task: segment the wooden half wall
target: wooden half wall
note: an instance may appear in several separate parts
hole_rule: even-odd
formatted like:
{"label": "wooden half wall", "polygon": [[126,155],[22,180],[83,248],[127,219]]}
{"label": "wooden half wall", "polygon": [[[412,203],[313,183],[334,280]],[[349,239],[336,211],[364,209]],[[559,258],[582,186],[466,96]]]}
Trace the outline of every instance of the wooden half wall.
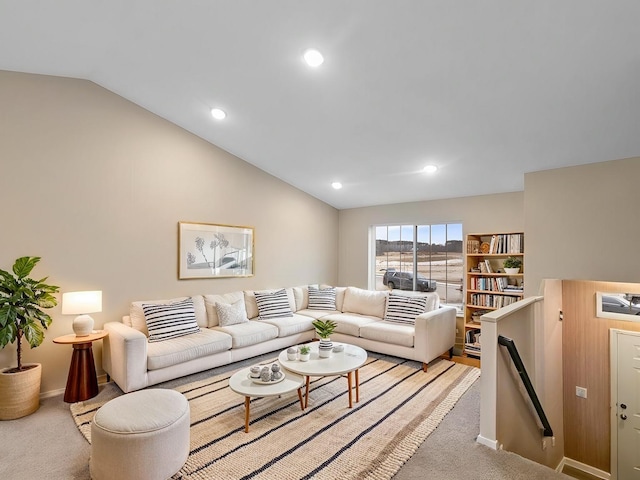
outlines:
{"label": "wooden half wall", "polygon": [[[565,457],[591,466],[606,472],[611,472],[610,453],[610,379],[611,373],[610,358],[609,329],[614,328],[640,332],[640,323],[635,322],[614,320],[596,317],[596,292],[616,292],[621,293],[640,292],[640,284],[590,281],[564,280],[563,285],[563,347],[564,413]],[[576,397],[576,386],[587,388],[587,398]]]}

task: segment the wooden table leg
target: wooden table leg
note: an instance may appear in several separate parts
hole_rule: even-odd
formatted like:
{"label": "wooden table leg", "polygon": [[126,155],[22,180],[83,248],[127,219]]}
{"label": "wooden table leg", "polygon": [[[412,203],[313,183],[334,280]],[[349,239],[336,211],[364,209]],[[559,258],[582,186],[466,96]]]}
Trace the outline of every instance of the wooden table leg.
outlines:
{"label": "wooden table leg", "polygon": [[306,380],[305,399],[305,408],[309,407],[308,406],[309,391],[310,381],[310,377],[308,376],[306,376]]}
{"label": "wooden table leg", "polygon": [[299,401],[300,401],[301,409],[302,410],[304,411],[305,407],[303,401],[301,388],[298,388],[297,393],[298,393]]}
{"label": "wooden table leg", "polygon": [[355,381],[356,399],[357,404],[359,401],[359,369],[356,369],[355,372]]}
{"label": "wooden table leg", "polygon": [[352,373],[351,371],[347,373],[348,387],[349,409],[350,408],[352,408]]}
{"label": "wooden table leg", "polygon": [[64,401],[68,403],[73,403],[86,400],[95,397],[99,392],[92,347],[92,342],[73,344],[73,351],[66,388],[64,396]]}
{"label": "wooden table leg", "polygon": [[249,433],[249,427],[250,407],[250,397],[245,397],[245,433]]}

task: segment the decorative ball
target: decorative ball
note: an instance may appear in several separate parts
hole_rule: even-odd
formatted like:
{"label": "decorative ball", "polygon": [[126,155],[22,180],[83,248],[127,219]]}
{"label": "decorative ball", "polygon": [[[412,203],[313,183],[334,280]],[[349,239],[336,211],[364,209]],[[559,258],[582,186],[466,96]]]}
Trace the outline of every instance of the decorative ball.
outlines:
{"label": "decorative ball", "polygon": [[263,372],[262,370],[260,379],[265,382],[269,382],[271,379],[271,374],[269,370],[268,369],[264,370],[263,368]]}
{"label": "decorative ball", "polygon": [[279,380],[282,376],[283,375],[282,372],[278,371],[273,371],[271,375],[271,380],[274,381]]}
{"label": "decorative ball", "polygon": [[271,370],[273,372],[279,372],[280,370],[280,365],[275,363],[273,365],[272,363]]}

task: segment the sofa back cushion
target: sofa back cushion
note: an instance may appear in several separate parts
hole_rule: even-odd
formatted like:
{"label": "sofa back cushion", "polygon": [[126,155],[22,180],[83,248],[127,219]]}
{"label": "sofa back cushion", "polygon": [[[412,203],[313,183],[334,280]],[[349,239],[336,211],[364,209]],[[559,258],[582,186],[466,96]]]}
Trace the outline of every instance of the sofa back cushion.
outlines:
{"label": "sofa back cushion", "polygon": [[209,328],[218,326],[220,324],[216,306],[217,303],[232,304],[240,300],[244,301],[244,293],[240,290],[235,292],[227,293],[222,295],[210,294],[204,295],[204,302],[208,323],[207,325]]}
{"label": "sofa back cushion", "polygon": [[130,304],[129,323],[125,323],[135,329],[142,332],[148,337],[149,334],[142,305],[145,304],[169,304],[183,301],[189,298],[193,300],[196,322],[199,327],[207,327],[207,313],[205,308],[204,299],[201,295],[195,295],[191,297],[182,297],[170,299],[143,301],[135,301]]}
{"label": "sofa back cushion", "polygon": [[366,290],[355,287],[347,287],[344,296],[344,301],[342,307],[342,312],[347,313],[354,313],[358,314],[378,317],[382,319],[384,316],[388,292],[384,291],[378,291]]}
{"label": "sofa back cushion", "polygon": [[[255,318],[259,316],[258,304],[257,304],[255,295],[256,291],[244,291],[244,297],[246,310],[248,318],[251,319]],[[294,295],[293,288],[285,288],[285,292],[290,311],[292,312],[296,311],[296,304]],[[259,291],[256,293],[273,293],[283,289],[272,289],[270,290],[265,290]]]}

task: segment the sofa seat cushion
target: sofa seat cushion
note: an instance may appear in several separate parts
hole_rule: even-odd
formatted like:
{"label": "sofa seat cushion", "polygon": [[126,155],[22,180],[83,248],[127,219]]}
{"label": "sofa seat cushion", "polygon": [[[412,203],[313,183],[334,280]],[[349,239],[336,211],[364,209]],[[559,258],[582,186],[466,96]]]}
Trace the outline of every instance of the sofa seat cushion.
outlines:
{"label": "sofa seat cushion", "polygon": [[415,329],[413,325],[401,324],[393,322],[383,321],[363,325],[360,329],[360,337],[376,341],[408,347],[414,347]]}
{"label": "sofa seat cushion", "polygon": [[215,327],[215,330],[226,333],[232,337],[232,348],[239,348],[249,346],[270,340],[278,337],[278,327],[261,321],[252,320],[250,321],[224,327]]}
{"label": "sofa seat cushion", "polygon": [[306,316],[295,313],[290,317],[275,318],[263,320],[257,320],[258,322],[273,325],[278,328],[278,337],[284,337],[315,329],[312,324],[314,319],[310,316]]}
{"label": "sofa seat cushion", "polygon": [[152,370],[159,369],[186,362],[198,358],[228,350],[232,347],[232,338],[227,334],[213,330],[202,328],[200,332],[160,342],[152,342],[148,343],[147,357],[147,369]]}
{"label": "sofa seat cushion", "polygon": [[381,318],[370,316],[351,313],[339,313],[335,314],[330,314],[322,317],[323,320],[331,320],[336,322],[337,326],[335,330],[336,333],[351,335],[356,337],[360,336],[360,330],[363,325],[382,321]]}

